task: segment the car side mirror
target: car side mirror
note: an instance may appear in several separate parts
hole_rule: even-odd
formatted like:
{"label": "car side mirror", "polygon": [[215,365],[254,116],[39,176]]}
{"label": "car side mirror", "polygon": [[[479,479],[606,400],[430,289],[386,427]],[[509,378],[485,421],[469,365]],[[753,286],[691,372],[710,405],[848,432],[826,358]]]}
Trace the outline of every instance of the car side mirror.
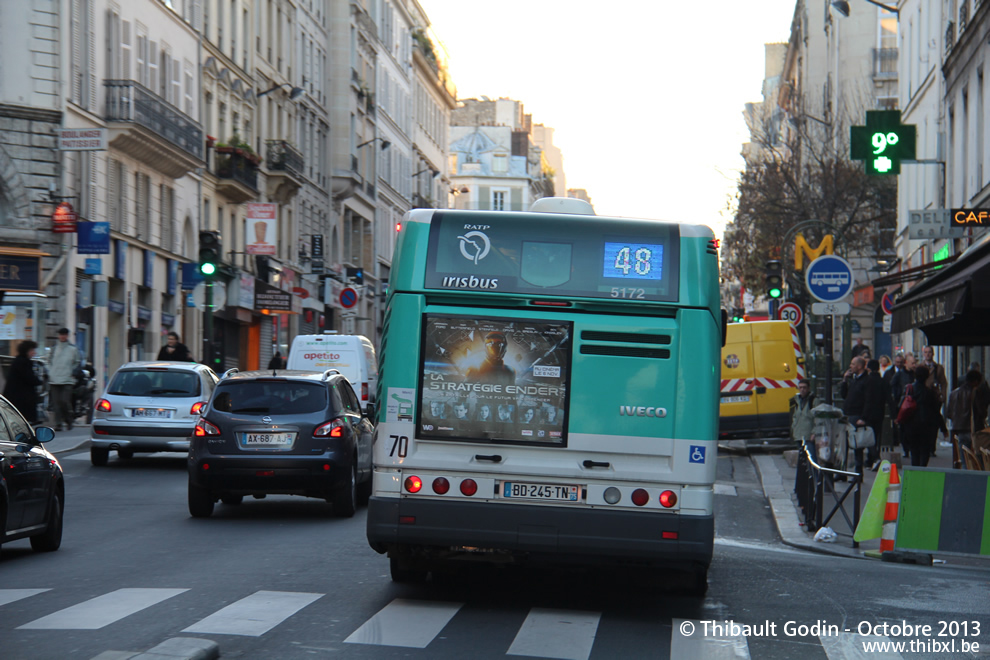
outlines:
{"label": "car side mirror", "polygon": [[43,443],[49,442],[54,439],[55,435],[54,430],[50,427],[38,427],[35,432],[38,442]]}

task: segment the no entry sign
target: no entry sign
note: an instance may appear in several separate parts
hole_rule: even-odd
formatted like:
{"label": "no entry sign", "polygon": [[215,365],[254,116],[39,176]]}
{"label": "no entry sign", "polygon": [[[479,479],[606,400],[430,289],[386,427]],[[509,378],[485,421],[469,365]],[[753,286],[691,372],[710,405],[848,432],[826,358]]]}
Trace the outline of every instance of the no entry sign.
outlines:
{"label": "no entry sign", "polygon": [[358,294],[356,290],[350,287],[346,287],[341,290],[339,297],[339,301],[342,308],[347,309],[353,308],[358,303]]}

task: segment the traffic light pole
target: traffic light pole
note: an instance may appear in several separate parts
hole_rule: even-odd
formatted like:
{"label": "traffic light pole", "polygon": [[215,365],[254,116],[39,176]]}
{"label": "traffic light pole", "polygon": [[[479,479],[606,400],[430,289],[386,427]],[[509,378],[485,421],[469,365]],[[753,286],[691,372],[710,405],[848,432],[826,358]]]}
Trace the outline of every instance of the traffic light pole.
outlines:
{"label": "traffic light pole", "polygon": [[205,314],[204,323],[204,356],[203,363],[215,369],[213,362],[213,340],[214,336],[213,323],[213,285],[212,278],[205,280],[204,310]]}

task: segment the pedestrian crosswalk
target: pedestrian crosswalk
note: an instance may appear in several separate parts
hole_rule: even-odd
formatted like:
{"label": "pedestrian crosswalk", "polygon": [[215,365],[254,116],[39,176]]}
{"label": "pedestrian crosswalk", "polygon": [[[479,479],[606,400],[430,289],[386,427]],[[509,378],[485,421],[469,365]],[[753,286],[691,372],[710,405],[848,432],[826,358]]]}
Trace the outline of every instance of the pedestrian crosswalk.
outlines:
{"label": "pedestrian crosswalk", "polygon": [[[495,653],[513,657],[535,657],[565,660],[589,660],[590,656],[607,657],[610,649],[595,649],[604,627],[625,625],[621,615],[597,611],[532,607],[505,616],[506,634],[477,639],[479,649],[489,644],[498,648],[485,648],[486,656]],[[102,630],[125,624],[129,617],[191,594],[195,589],[179,588],[121,588],[47,613],[12,629],[4,625],[13,606],[23,612],[32,599],[47,598],[58,592],[45,588],[0,589],[0,637],[16,643],[17,630],[44,630],[53,636],[59,631]],[[458,625],[471,626],[472,617],[487,610],[487,604],[395,598],[351,631],[341,631],[343,644],[424,649],[424,657],[430,657]],[[180,633],[202,635],[215,640],[223,647],[222,636],[262,637],[307,608],[319,607],[318,602],[331,602],[321,593],[260,590],[229,603],[219,604],[217,610],[182,629]],[[668,654],[659,649],[651,655],[686,660],[743,660],[751,658],[749,640],[725,626],[714,627],[701,620],[673,618],[644,624],[660,629]],[[893,651],[867,653],[863,642],[884,642],[888,639],[844,633],[818,639],[823,654],[831,660],[877,659],[898,660],[903,656]],[[324,640],[326,630],[313,630]],[[815,638],[805,638],[805,643],[812,643]],[[184,611],[174,607],[169,612]]]}

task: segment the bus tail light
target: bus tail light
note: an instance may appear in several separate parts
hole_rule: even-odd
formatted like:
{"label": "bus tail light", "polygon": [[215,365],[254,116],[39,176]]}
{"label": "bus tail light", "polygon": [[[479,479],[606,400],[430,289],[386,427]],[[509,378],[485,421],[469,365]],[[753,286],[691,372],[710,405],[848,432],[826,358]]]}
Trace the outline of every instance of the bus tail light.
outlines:
{"label": "bus tail light", "polygon": [[635,490],[632,494],[631,498],[633,503],[637,506],[642,506],[648,503],[649,499],[649,495],[646,489],[639,488]]}
{"label": "bus tail light", "polygon": [[418,476],[412,475],[407,477],[404,481],[404,486],[407,491],[411,493],[416,493],[420,491],[422,487],[422,480]]}
{"label": "bus tail light", "polygon": [[443,477],[438,477],[432,481],[432,488],[435,493],[441,495],[445,494],[449,491],[450,485],[449,481]]}
{"label": "bus tail light", "polygon": [[672,490],[666,490],[661,493],[659,500],[661,505],[666,508],[670,508],[676,505],[677,501],[677,496]]}
{"label": "bus tail light", "polygon": [[460,484],[460,490],[463,495],[469,496],[473,496],[477,492],[478,488],[477,483],[472,479],[464,479]]}

